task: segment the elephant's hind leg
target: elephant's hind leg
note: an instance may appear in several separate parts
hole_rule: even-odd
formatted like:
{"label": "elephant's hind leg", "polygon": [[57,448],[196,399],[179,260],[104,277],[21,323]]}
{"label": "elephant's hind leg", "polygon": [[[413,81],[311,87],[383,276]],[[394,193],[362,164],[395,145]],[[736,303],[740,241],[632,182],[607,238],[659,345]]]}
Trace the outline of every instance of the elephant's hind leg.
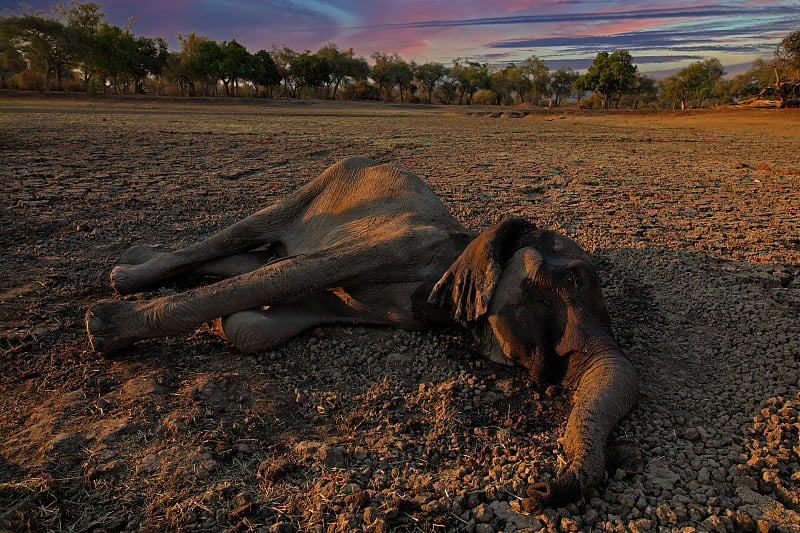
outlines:
{"label": "elephant's hind leg", "polygon": [[295,306],[281,306],[260,310],[251,310],[238,312],[212,322],[212,330],[219,335],[228,340],[242,352],[249,353],[271,350],[305,330],[317,326],[335,324],[347,324],[351,325],[364,323],[364,321],[348,314],[337,315],[316,305],[311,308],[304,308],[302,302]]}
{"label": "elephant's hind leg", "polygon": [[394,239],[367,245],[328,250],[308,255],[289,257],[266,265],[254,271],[181,293],[164,296],[149,301],[117,302],[116,306],[102,302],[88,312],[86,324],[93,347],[99,352],[110,352],[142,339],[167,336],[190,330],[221,316],[229,316],[239,312],[271,306],[296,305],[301,309],[303,303],[326,293],[327,288],[340,286],[343,281],[384,269],[400,251],[415,247],[414,237]]}
{"label": "elephant's hind leg", "polygon": [[[120,294],[128,294],[138,291],[163,279],[201,267],[208,262],[264,248],[275,250],[286,248],[283,242],[285,229],[292,225],[310,200],[314,191],[303,189],[297,193],[279,202],[227,227],[195,244],[166,253],[154,254],[147,258],[147,247],[135,247],[124,254],[118,265],[111,271],[111,286]],[[130,257],[133,261],[126,260],[126,255]]]}

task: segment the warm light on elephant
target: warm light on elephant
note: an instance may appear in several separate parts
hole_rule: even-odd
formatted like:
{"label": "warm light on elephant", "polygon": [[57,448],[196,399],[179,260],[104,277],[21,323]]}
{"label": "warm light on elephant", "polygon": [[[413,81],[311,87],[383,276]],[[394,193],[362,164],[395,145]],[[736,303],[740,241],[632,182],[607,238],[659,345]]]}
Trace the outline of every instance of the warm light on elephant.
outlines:
{"label": "warm light on elephant", "polygon": [[572,410],[566,426],[564,447],[569,463],[554,481],[533,484],[527,494],[541,505],[558,505],[577,498],[603,477],[607,436],[637,401],[638,375],[613,338],[597,272],[589,256],[571,239],[514,217],[475,235],[458,222],[424,182],[405,169],[352,157],[333,166],[292,195],[194,245],[168,253],[156,253],[139,245],[125,252],[111,274],[111,283],[119,294],[130,294],[176,275],[208,276],[214,281],[188,291],[149,300],[105,300],[88,311],[86,322],[92,348],[105,353],[125,348],[136,341],[176,334],[210,322],[214,330],[244,352],[268,351],[309,327],[334,324],[394,326],[410,330],[454,326],[466,328],[477,336],[486,356],[496,362],[521,365],[538,384],[562,384],[574,390]]}

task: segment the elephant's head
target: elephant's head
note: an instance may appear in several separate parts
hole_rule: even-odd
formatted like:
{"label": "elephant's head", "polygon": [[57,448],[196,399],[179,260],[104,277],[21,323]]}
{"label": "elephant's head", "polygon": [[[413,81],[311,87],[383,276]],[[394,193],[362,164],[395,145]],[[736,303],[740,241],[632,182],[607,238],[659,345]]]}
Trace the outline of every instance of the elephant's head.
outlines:
{"label": "elephant's head", "polygon": [[487,230],[472,241],[434,287],[429,301],[449,308],[453,317],[477,333],[489,357],[496,361],[507,361],[525,366],[536,382],[560,382],[574,389],[573,408],[566,427],[565,446],[569,466],[554,482],[535,484],[528,493],[542,504],[553,505],[578,498],[587,487],[601,479],[604,469],[604,448],[609,433],[635,402],[639,384],[636,373],[613,339],[608,312],[602,297],[599,278],[589,256],[573,241],[555,232],[539,229],[522,219],[511,219]]}

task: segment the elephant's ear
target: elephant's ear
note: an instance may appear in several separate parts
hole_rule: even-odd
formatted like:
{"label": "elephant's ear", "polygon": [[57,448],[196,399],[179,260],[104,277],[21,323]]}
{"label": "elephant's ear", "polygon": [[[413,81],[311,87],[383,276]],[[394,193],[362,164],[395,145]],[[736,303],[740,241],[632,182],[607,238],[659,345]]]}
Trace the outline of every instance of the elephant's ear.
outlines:
{"label": "elephant's ear", "polygon": [[452,317],[464,324],[475,320],[487,312],[494,291],[505,263],[521,246],[521,242],[536,227],[521,218],[513,218],[490,227],[472,241],[436,284],[430,294],[428,301],[433,304],[449,310]]}

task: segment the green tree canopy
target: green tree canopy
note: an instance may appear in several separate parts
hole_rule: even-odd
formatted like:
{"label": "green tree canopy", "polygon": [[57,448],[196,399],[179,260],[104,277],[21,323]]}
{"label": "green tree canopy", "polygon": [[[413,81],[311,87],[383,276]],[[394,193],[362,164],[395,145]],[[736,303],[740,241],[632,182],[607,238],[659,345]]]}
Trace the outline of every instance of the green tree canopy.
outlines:
{"label": "green tree canopy", "polygon": [[487,65],[474,62],[469,62],[465,65],[461,64],[461,60],[455,59],[449,72],[449,76],[457,81],[459,94],[459,104],[465,103],[470,106],[473,97],[476,92],[481,89],[488,89],[490,86],[490,73]]}
{"label": "green tree canopy", "polygon": [[392,90],[397,86],[399,90],[399,96],[400,102],[403,102],[403,94],[405,89],[410,85],[414,78],[413,64],[408,63],[396,54],[384,54],[377,52],[372,55],[375,62],[372,68],[371,77],[378,85],[384,96],[384,101],[390,101]]}
{"label": "green tree canopy", "polygon": [[755,97],[761,95],[766,89],[770,87],[775,78],[770,63],[762,58],[757,58],[747,71],[734,77],[730,89],[731,96],[740,99],[746,99]]}
{"label": "green tree canopy", "polygon": [[249,78],[254,68],[254,59],[244,46],[234,39],[227,42],[224,41],[219,47],[220,55],[215,67],[216,75],[223,83],[227,96],[236,96],[239,80]]}
{"label": "green tree canopy", "polygon": [[623,95],[630,91],[635,81],[637,73],[637,67],[632,64],[632,57],[628,51],[623,49],[610,54],[606,51],[599,53],[588,71],[575,82],[576,89],[592,91],[600,98],[603,108],[608,108],[610,100],[615,99],[619,105]]}
{"label": "green tree canopy", "polygon": [[447,73],[447,69],[441,63],[433,62],[428,62],[414,67],[414,76],[422,85],[426,91],[429,103],[431,104],[435,86]]}
{"label": "green tree canopy", "polygon": [[550,69],[541,59],[534,55],[526,59],[522,65],[522,69],[529,82],[529,86],[528,90],[531,96],[531,103],[537,104],[542,97],[548,94],[548,89],[550,81]]}
{"label": "green tree canopy", "polygon": [[572,69],[564,66],[562,66],[551,76],[550,83],[550,89],[555,99],[555,106],[559,107],[563,99],[569,97],[572,93],[574,83],[579,78],[579,74]]}
{"label": "green tree canopy", "polygon": [[724,74],[724,70],[719,60],[714,57],[705,61],[693,63],[671,76],[665,78],[663,83],[664,95],[668,100],[679,101],[682,109],[686,109],[688,103],[689,107],[701,105],[703,100],[711,97],[717,85]]}
{"label": "green tree canopy", "polygon": [[281,47],[273,46],[272,50],[270,54],[276,64],[284,86],[284,95],[294,97],[295,95],[294,79],[292,75],[291,67],[293,63],[297,58],[299,54],[287,46]]}
{"label": "green tree canopy", "polygon": [[62,89],[62,77],[74,64],[75,56],[72,44],[78,40],[78,30],[68,26],[51,16],[25,14],[18,16],[10,17],[5,21],[6,31],[8,35],[9,48],[13,48],[21,52],[32,67],[40,71],[44,79],[44,91],[49,90],[50,75],[55,74],[58,88]]}
{"label": "green tree canopy", "polygon": [[331,98],[336,99],[337,92],[346,79],[358,80],[364,80],[369,76],[370,70],[369,66],[363,57],[356,57],[352,48],[345,51],[340,51],[335,43],[328,43],[317,52],[317,56],[324,58],[327,62],[329,70],[329,77],[328,84],[333,90]]}
{"label": "green tree canopy", "polygon": [[328,83],[330,79],[330,66],[326,58],[312,53],[309,51],[305,51],[297,57],[291,65],[290,70],[296,84],[296,89],[299,93],[303,87],[308,87],[316,89]]}
{"label": "green tree canopy", "polygon": [[276,64],[270,55],[266,50],[259,50],[254,55],[254,59],[253,68],[250,77],[250,81],[252,81],[256,89],[256,96],[260,87],[265,87],[271,97],[272,92],[272,88],[279,84],[281,77]]}

